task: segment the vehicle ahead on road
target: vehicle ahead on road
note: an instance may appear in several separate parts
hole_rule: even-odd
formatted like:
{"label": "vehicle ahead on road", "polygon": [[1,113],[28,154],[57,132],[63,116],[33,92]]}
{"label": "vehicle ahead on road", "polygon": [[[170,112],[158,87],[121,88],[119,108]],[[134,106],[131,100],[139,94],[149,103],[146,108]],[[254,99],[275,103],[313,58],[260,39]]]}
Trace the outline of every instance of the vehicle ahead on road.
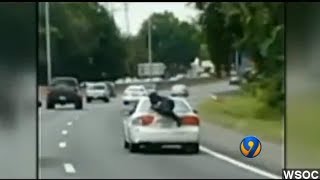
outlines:
{"label": "vehicle ahead on road", "polygon": [[157,85],[154,83],[145,83],[144,86],[146,89],[148,93],[149,94],[153,92],[156,92],[157,90]]}
{"label": "vehicle ahead on road", "polygon": [[182,123],[180,127],[178,127],[176,121],[167,117],[165,117],[155,112],[151,109],[151,105],[150,101],[148,97],[144,97],[139,100],[135,107],[130,113],[123,121],[124,133],[124,147],[129,149],[132,152],[136,152],[143,148],[142,147],[146,148],[151,147],[160,148],[171,145],[178,146],[184,150],[189,153],[199,153],[199,126],[200,122],[199,118],[196,113],[189,104],[184,98],[175,97],[171,97],[175,104],[174,111],[181,119]]}
{"label": "vehicle ahead on road", "polygon": [[103,100],[105,102],[109,102],[110,100],[110,92],[106,84],[107,83],[100,82],[96,82],[98,83],[88,83],[85,92],[86,96],[86,100],[88,104],[89,103],[93,100]]}
{"label": "vehicle ahead on road", "polygon": [[147,91],[143,85],[129,85],[124,91],[123,98],[122,96],[123,103],[124,105],[128,105],[132,103],[136,103],[141,97],[148,96],[148,92]]}
{"label": "vehicle ahead on road", "polygon": [[171,91],[171,96],[175,97],[178,96],[183,97],[187,97],[189,96],[189,92],[187,86],[183,84],[176,84],[172,86]]}
{"label": "vehicle ahead on road", "polygon": [[83,104],[82,97],[78,82],[76,78],[70,77],[57,77],[52,79],[52,83],[50,85],[48,89],[48,93],[46,103],[47,101],[47,109],[54,109],[56,104],[59,104],[64,105],[69,103],[73,103],[74,104],[76,109],[83,109]]}
{"label": "vehicle ahead on road", "polygon": [[230,85],[235,84],[240,84],[240,78],[236,71],[231,71],[230,74],[230,78],[229,83]]}
{"label": "vehicle ahead on road", "polygon": [[116,97],[117,96],[114,83],[106,81],[108,82],[106,82],[107,88],[108,88],[110,93],[110,97]]}

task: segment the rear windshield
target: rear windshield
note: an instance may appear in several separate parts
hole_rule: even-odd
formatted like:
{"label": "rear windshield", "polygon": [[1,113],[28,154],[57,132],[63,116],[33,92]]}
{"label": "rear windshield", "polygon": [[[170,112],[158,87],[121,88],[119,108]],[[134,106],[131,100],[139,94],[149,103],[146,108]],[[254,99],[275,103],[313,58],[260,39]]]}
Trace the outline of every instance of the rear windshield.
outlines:
{"label": "rear windshield", "polygon": [[186,88],[186,86],[184,85],[175,85],[175,87],[174,85],[172,89],[178,90]]}
{"label": "rear windshield", "polygon": [[100,90],[105,90],[106,88],[106,86],[100,85],[92,85],[94,86],[90,86],[89,89]]}
{"label": "rear windshield", "polygon": [[146,90],[144,88],[140,87],[130,87],[125,91],[130,92],[143,92]]}
{"label": "rear windshield", "polygon": [[156,85],[154,84],[148,84],[144,85],[146,89],[156,89]]}
{"label": "rear windshield", "polygon": [[51,84],[51,86],[56,86],[63,85],[70,86],[74,87],[77,86],[77,82],[75,80],[71,79],[54,79]]}
{"label": "rear windshield", "polygon": [[[173,111],[176,113],[188,113],[192,112],[192,108],[191,110],[190,108],[184,101],[180,100],[174,100],[174,102],[175,106]],[[139,108],[139,109],[136,110],[139,112],[146,112],[150,111],[151,104],[149,100],[144,100]]]}

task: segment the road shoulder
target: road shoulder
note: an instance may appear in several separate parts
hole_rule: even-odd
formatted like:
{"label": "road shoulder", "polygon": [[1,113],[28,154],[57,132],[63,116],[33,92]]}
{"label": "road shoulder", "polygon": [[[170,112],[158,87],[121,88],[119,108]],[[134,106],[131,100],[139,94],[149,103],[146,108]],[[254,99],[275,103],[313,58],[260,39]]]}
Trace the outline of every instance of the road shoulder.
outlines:
{"label": "road shoulder", "polygon": [[239,149],[240,147],[240,143],[244,137],[251,134],[243,134],[230,129],[225,128],[215,124],[212,122],[207,122],[203,121],[201,125],[201,135],[200,139],[202,145],[217,152],[231,157],[247,164],[252,165],[275,174],[281,175],[281,171],[283,162],[283,148],[281,145],[269,142],[264,140],[265,139],[260,139],[262,144],[262,151],[259,156],[253,159],[250,159],[243,156],[242,155]]}

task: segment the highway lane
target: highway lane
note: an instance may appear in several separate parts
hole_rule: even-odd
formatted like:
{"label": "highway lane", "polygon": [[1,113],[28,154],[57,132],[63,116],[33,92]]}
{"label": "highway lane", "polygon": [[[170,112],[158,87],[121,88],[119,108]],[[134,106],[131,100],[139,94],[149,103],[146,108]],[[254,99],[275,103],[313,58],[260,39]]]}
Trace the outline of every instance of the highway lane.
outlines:
{"label": "highway lane", "polygon": [[[131,154],[123,148],[123,138],[121,122],[122,115],[120,111],[121,103],[120,96],[109,104],[99,103],[85,104],[85,110],[81,111],[71,109],[47,110],[42,108],[41,126],[40,178],[45,178],[166,178],[235,178],[266,178],[240,168],[202,152],[197,155],[187,155],[176,151],[148,153]],[[190,99],[193,103],[202,96],[207,96],[216,87],[222,87],[226,84],[206,85],[200,88],[191,88],[191,95]],[[66,148],[59,147],[60,142],[66,142]],[[203,93],[195,98],[194,94],[197,90]],[[67,136],[62,134],[62,130],[68,130]]]}

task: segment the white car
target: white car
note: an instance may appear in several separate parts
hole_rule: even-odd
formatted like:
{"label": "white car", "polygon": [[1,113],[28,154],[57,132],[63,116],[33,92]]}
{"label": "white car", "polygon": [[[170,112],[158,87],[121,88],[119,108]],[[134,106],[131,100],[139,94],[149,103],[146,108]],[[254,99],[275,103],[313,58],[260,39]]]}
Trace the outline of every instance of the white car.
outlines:
{"label": "white car", "polygon": [[240,79],[236,71],[231,71],[230,73],[230,77],[229,84],[239,84],[240,83]]}
{"label": "white car", "polygon": [[189,92],[187,86],[183,84],[175,84],[177,85],[173,85],[171,89],[171,96],[174,96],[172,97],[177,96],[187,97],[189,96]]}
{"label": "white car", "polygon": [[87,83],[86,89],[85,91],[86,99],[87,103],[89,103],[93,100],[103,100],[105,102],[109,102],[110,100],[110,93],[109,89],[106,84],[106,83],[101,82],[103,83]]}
{"label": "white car", "polygon": [[171,97],[175,104],[174,112],[181,118],[182,125],[178,127],[176,122],[169,118],[164,117],[150,109],[151,104],[148,97],[144,97],[139,100],[135,107],[130,113],[128,117],[123,120],[124,134],[124,147],[130,150],[130,152],[137,152],[143,148],[147,148],[152,146],[160,148],[163,148],[171,146],[178,146],[182,149],[189,153],[199,153],[199,139],[200,133],[199,129],[200,119],[196,113],[184,98]]}
{"label": "white car", "polygon": [[123,79],[119,79],[115,81],[115,84],[124,84],[125,82],[125,80]]}
{"label": "white car", "polygon": [[145,83],[144,86],[146,89],[148,93],[149,94],[153,92],[156,92],[157,90],[157,85],[153,83]]}
{"label": "white car", "polygon": [[130,104],[133,103],[137,102],[141,97],[148,96],[148,92],[147,91],[143,85],[130,85],[132,86],[128,86],[124,91],[123,98],[122,96],[123,103],[125,106]]}
{"label": "white car", "polygon": [[161,82],[163,80],[161,78],[157,77],[153,78],[150,80],[153,82]]}
{"label": "white car", "polygon": [[211,75],[207,73],[204,73],[200,74],[200,77],[203,78],[209,78],[210,76]]}

